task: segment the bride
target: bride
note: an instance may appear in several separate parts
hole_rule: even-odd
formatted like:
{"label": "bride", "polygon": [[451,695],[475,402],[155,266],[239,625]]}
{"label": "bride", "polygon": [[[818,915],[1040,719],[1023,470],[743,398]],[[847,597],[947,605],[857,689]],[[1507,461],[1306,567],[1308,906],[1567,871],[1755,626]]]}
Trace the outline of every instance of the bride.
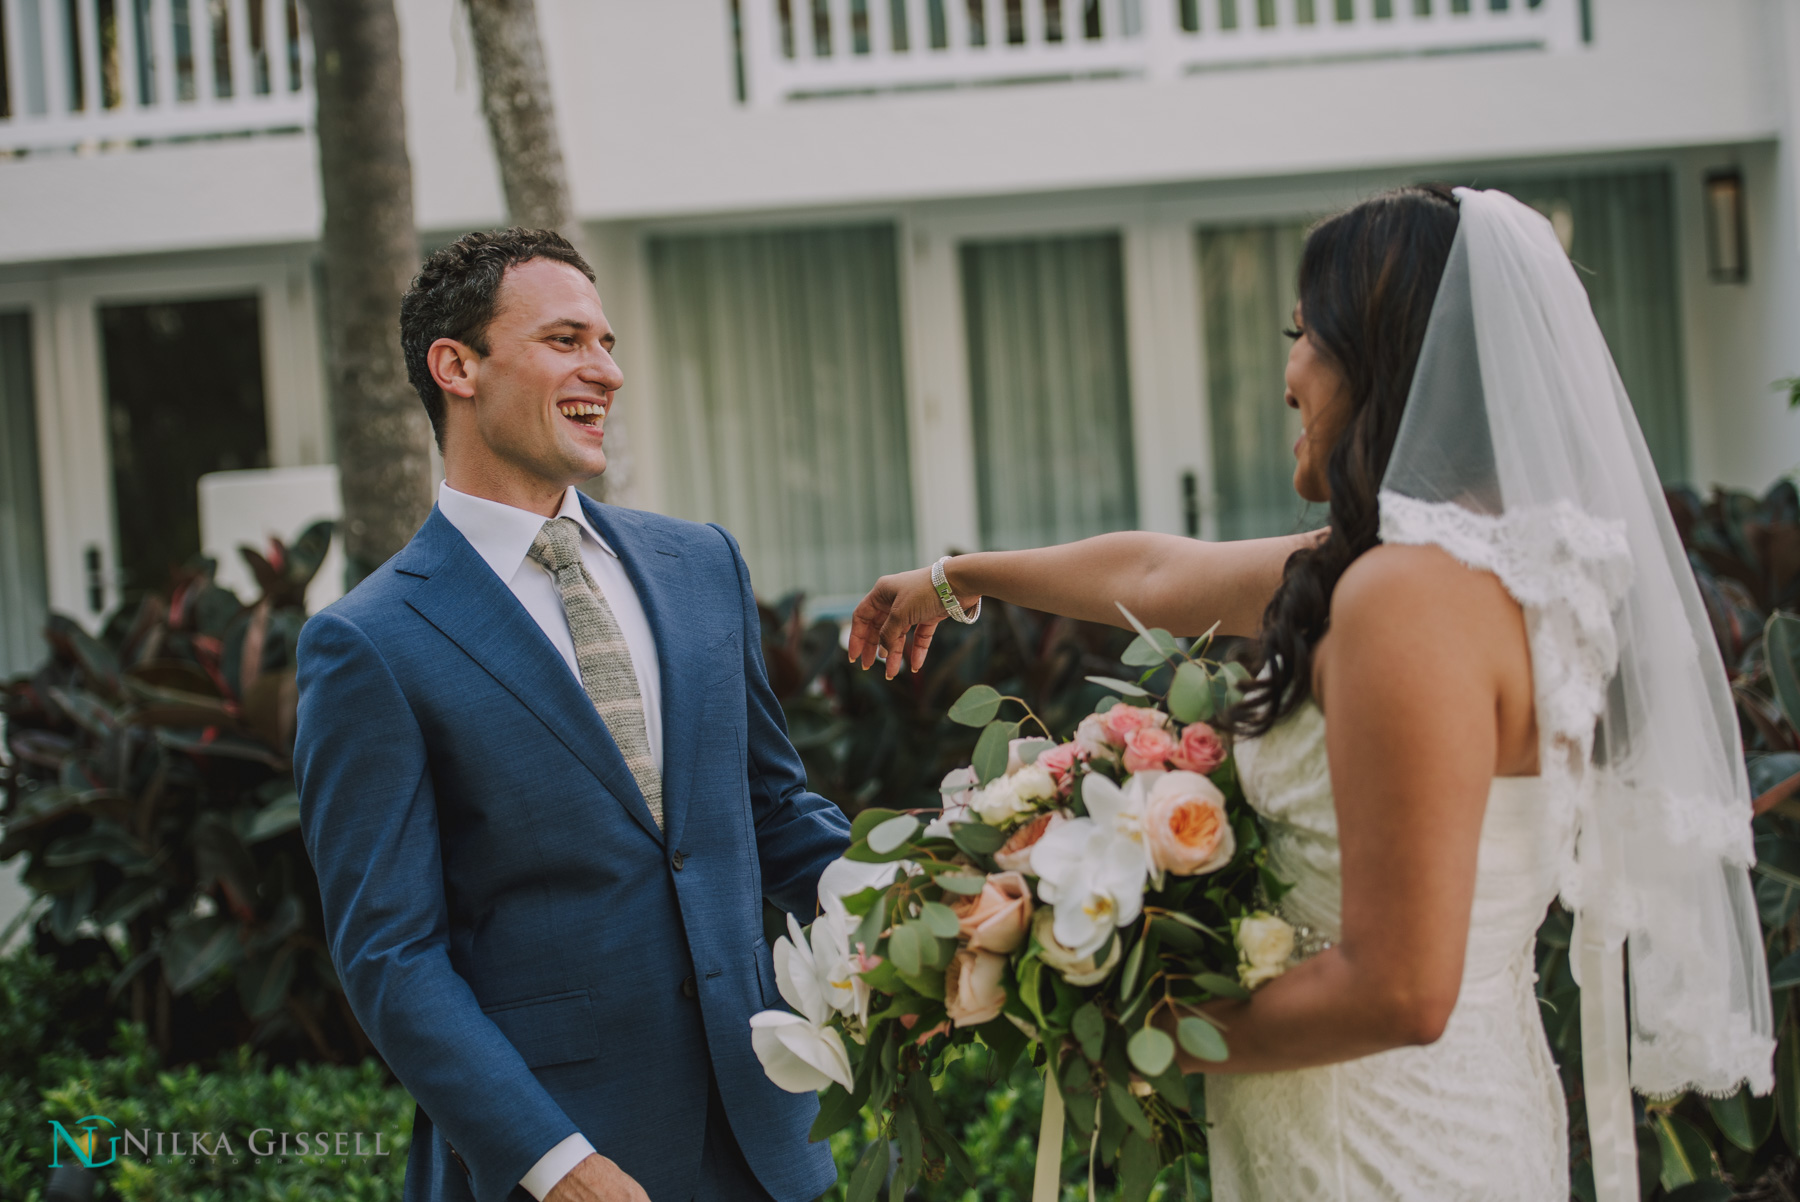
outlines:
{"label": "bride", "polygon": [[1182,1064],[1205,1074],[1214,1193],[1223,1200],[1498,1199],[1561,1202],[1570,1196],[1565,1102],[1534,998],[1533,937],[1553,897],[1576,911],[1586,1105],[1596,1194],[1604,1202],[1638,1198],[1631,1087],[1649,1096],[1772,1088],[1770,997],[1752,894],[1749,794],[1725,675],[1636,422],[1580,283],[1546,220],[1503,193],[1429,187],[1387,192],[1317,225],[1303,250],[1284,399],[1302,415],[1293,485],[1304,499],[1330,506],[1323,531],[1217,545],[1150,533],[1119,533],[1041,550],[960,555],[878,581],[852,619],[851,658],[919,669],[941,620],[966,617],[982,597],[1119,625],[1119,602],[1148,624],[1195,636],[1210,627],[1258,640],[1262,672],[1231,719],[1246,797],[1268,822],[1272,870],[1293,886],[1279,908],[1301,934],[1296,964],[1247,1000],[1208,1006],[1229,1034],[1230,1060]]}

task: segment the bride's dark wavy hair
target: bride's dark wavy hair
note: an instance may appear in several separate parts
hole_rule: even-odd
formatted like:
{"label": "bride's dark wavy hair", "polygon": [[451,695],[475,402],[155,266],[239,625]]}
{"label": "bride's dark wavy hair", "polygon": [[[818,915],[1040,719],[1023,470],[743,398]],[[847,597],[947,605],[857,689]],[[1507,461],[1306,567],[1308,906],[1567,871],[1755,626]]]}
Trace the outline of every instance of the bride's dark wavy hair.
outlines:
{"label": "bride's dark wavy hair", "polygon": [[1314,226],[1306,240],[1297,275],[1301,319],[1315,349],[1342,373],[1352,416],[1328,458],[1329,526],[1325,540],[1288,558],[1281,583],[1264,613],[1258,653],[1267,673],[1251,684],[1229,722],[1238,735],[1261,735],[1309,698],[1315,646],[1328,630],[1331,600],[1338,581],[1352,562],[1379,542],[1378,492],[1392,453],[1428,323],[1458,225],[1459,206],[1447,185],[1403,187],[1371,198]]}

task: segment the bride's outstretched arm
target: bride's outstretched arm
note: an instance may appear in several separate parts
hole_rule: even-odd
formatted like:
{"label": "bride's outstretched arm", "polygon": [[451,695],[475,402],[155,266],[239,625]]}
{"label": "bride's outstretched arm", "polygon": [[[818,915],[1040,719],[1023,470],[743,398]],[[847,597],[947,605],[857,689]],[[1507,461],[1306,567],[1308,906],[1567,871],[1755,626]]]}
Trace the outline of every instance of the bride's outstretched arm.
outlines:
{"label": "bride's outstretched arm", "polygon": [[[1181,635],[1198,635],[1218,621],[1222,634],[1253,635],[1290,555],[1318,538],[1318,532],[1254,540],[1214,543],[1149,532],[1121,532],[1036,550],[974,553],[952,557],[945,566],[946,579],[966,610],[984,596],[1074,618],[1127,626],[1115,603],[1124,603],[1142,622]],[[850,656],[868,669],[884,649],[890,678],[900,670],[902,646],[913,635],[909,664],[916,670],[923,664],[934,630],[946,615],[926,568],[882,577],[854,612],[849,647]]]}
{"label": "bride's outstretched arm", "polygon": [[1221,1065],[1183,1057],[1184,1071],[1263,1072],[1316,1066],[1438,1039],[1459,996],[1473,901],[1480,836],[1491,780],[1495,775],[1527,775],[1536,772],[1529,652],[1521,612],[1493,575],[1467,570],[1437,548],[1381,547],[1363,557],[1342,577],[1333,599],[1331,631],[1318,650],[1318,692],[1327,716],[1327,744],[1342,860],[1342,930],[1339,944],[1296,965],[1243,1002],[1213,1003],[1205,1009],[1223,1025],[1232,1056]]}

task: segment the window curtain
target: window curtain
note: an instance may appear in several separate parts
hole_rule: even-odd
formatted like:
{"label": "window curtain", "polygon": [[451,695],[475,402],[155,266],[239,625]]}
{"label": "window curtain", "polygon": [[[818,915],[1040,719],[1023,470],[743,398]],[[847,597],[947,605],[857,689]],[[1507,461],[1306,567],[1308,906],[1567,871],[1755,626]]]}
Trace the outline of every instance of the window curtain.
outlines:
{"label": "window curtain", "polygon": [[962,262],[981,536],[987,549],[1015,549],[1042,546],[1136,526],[1137,518],[1121,242],[1117,234],[964,244]]}
{"label": "window curtain", "polygon": [[1299,415],[1285,405],[1284,374],[1289,344],[1281,332],[1292,324],[1298,261],[1306,227],[1298,222],[1200,230],[1198,248],[1217,537],[1229,540],[1291,533],[1301,528],[1305,504],[1293,490],[1294,444],[1300,433]]}
{"label": "window curtain", "polygon": [[694,520],[719,522],[739,539],[760,595],[772,598],[800,589],[816,599],[858,598],[883,573],[915,566],[896,242],[890,225],[656,237],[649,244],[653,313],[661,376],[658,410],[670,513]]}
{"label": "window curtain", "polygon": [[42,523],[30,319],[26,313],[0,314],[0,678],[36,668],[47,655],[42,632],[48,612],[45,542]]}
{"label": "window curtain", "polygon": [[1666,483],[1686,482],[1688,470],[1685,391],[1672,177],[1667,168],[1607,174],[1480,177],[1469,182],[1474,186],[1505,190],[1550,216],[1577,268],[1634,407],[1660,477]]}

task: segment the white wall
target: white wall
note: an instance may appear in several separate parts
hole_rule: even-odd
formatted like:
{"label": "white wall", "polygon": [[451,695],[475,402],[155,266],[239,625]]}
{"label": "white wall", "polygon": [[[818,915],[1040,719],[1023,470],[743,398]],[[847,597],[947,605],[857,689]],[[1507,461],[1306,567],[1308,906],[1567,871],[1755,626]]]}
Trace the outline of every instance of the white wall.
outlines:
{"label": "white wall", "polygon": [[[1780,27],[1794,0],[1595,0],[1596,43],[1570,53],[1514,52],[1219,71],[1164,84],[1111,80],[813,100],[752,112],[735,101],[725,4],[718,0],[547,0],[540,7],[578,208],[587,220],[984,195],[1382,167],[1460,160],[1766,141],[1787,126]],[[83,156],[49,155],[0,162],[0,262],[314,238],[320,209],[311,141],[291,135]],[[404,40],[406,100],[420,227],[437,231],[493,224],[502,210],[478,103],[474,66],[458,6],[447,0],[398,0]]]}

